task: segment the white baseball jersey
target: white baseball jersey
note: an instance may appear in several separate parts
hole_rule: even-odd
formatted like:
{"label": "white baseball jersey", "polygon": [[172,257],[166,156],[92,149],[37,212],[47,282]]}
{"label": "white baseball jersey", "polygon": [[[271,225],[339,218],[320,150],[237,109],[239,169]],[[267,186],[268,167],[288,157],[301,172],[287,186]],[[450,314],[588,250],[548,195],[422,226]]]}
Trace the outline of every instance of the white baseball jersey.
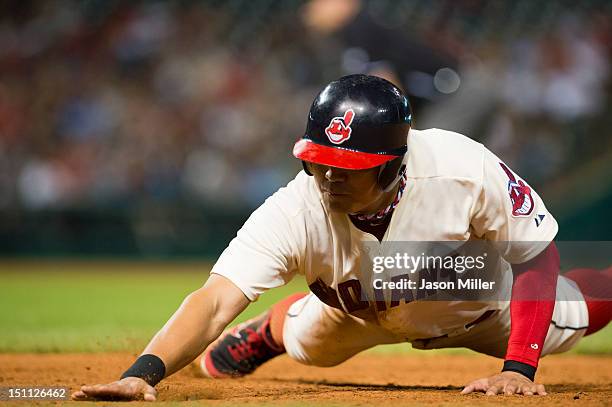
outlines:
{"label": "white baseball jersey", "polygon": [[[298,273],[304,275],[312,291],[325,303],[348,313],[373,322],[407,339],[429,338],[449,334],[476,319],[488,309],[501,309],[504,305],[488,302],[464,301],[445,302],[423,301],[402,302],[394,306],[376,307],[373,300],[369,307],[355,297],[374,276],[364,274],[361,262],[365,253],[364,242],[378,242],[374,236],[356,228],[346,214],[328,211],[313,177],[301,172],[287,186],[279,190],[251,215],[213,267],[212,272],[227,277],[252,301],[265,291],[285,284]],[[436,129],[420,131],[412,129],[409,134],[406,162],[407,183],[403,197],[394,211],[383,241],[465,241],[475,239],[509,242],[500,253],[504,260],[499,269],[504,285],[513,282],[509,263],[522,263],[536,256],[557,233],[557,223],[537,194],[499,159],[481,144],[457,133]],[[520,242],[542,242],[539,246]]]}

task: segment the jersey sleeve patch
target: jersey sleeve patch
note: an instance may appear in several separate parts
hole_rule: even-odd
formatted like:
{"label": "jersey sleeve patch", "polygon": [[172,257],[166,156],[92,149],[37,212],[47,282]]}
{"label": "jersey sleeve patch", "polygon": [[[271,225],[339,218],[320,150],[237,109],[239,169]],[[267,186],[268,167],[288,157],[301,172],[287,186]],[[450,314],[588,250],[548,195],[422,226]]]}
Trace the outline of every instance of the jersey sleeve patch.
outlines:
{"label": "jersey sleeve patch", "polygon": [[522,180],[517,177],[503,162],[499,162],[501,167],[508,177],[507,189],[512,205],[512,215],[516,217],[524,217],[528,216],[532,213],[534,206],[534,201],[531,188]]}

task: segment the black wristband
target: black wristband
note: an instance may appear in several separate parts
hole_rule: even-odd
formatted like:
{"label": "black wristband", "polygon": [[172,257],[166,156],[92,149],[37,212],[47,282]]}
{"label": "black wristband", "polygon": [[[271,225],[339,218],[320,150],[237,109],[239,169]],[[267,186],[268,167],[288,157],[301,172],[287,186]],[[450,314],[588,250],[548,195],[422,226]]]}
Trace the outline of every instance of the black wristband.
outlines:
{"label": "black wristband", "polygon": [[129,369],[122,374],[121,379],[128,377],[139,377],[146,381],[149,385],[154,386],[164,378],[166,369],[162,360],[157,356],[150,354],[146,354],[139,357]]}
{"label": "black wristband", "polygon": [[534,381],[535,376],[537,368],[525,363],[512,360],[506,360],[503,367],[502,371],[511,371],[519,373],[523,375],[532,381]]}

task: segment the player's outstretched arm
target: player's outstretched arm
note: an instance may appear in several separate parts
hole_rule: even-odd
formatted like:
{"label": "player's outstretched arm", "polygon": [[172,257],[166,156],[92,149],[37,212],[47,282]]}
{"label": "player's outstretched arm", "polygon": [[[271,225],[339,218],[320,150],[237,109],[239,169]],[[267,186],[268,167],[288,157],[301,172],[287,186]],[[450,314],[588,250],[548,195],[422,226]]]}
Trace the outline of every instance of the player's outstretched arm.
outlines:
{"label": "player's outstretched arm", "polygon": [[521,264],[513,264],[512,270],[514,276],[510,307],[511,321],[510,335],[504,365],[501,373],[476,380],[470,383],[463,389],[462,394],[467,394],[473,392],[483,392],[489,395],[504,394],[547,395],[543,384],[536,384],[534,380],[537,366],[548,330],[555,304],[557,278],[559,269],[559,256],[555,243],[551,242],[546,249],[529,261]]}
{"label": "player's outstretched arm", "polygon": [[[249,301],[238,287],[224,277],[213,274],[203,287],[188,295],[179,308],[165,325],[153,338],[147,346],[139,359],[147,362],[138,366],[138,362],[128,371],[133,372],[149,369],[157,364],[163,373],[158,379],[169,376],[188,364],[204,351],[207,346],[219,336],[227,325],[247,307]],[[157,393],[153,386],[140,377],[126,377],[113,383],[84,386],[71,397],[76,400],[132,400],[143,399],[147,401],[156,401]]]}

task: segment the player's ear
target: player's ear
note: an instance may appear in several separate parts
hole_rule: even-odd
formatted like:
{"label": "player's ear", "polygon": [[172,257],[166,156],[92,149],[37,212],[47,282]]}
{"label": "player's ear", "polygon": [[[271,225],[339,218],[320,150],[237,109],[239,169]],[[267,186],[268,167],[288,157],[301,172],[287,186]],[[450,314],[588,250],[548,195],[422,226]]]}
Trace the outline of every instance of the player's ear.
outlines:
{"label": "player's ear", "polygon": [[310,176],[312,176],[313,175],[309,167],[309,163],[305,161],[302,161],[303,168],[305,173]]}

